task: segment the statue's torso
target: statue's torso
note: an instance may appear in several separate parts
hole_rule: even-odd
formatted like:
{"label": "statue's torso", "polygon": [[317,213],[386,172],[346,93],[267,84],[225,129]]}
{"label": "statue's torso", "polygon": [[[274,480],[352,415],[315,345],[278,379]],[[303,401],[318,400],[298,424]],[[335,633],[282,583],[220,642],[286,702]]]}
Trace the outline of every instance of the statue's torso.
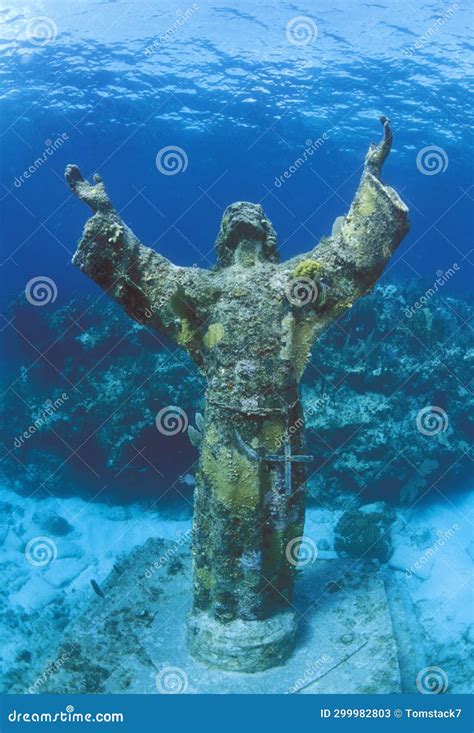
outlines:
{"label": "statue's torso", "polygon": [[216,275],[220,294],[208,313],[208,319],[204,330],[202,350],[203,368],[208,380],[208,400],[245,413],[286,412],[297,400],[297,384],[309,350],[305,342],[309,324],[289,301],[285,293],[287,274],[273,264],[263,263],[251,268],[229,267]]}

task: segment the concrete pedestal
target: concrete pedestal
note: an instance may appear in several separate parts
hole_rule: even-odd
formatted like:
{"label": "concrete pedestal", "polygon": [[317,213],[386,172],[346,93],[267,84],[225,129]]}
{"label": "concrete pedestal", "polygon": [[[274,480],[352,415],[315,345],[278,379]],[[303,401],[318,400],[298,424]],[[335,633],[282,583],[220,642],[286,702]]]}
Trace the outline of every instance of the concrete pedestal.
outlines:
{"label": "concrete pedestal", "polygon": [[245,621],[240,619],[224,624],[212,618],[206,613],[191,614],[188,621],[188,650],[194,658],[210,666],[230,671],[255,672],[281,665],[290,655],[293,649],[297,625],[295,613],[289,611],[278,614],[267,620],[253,620]]}
{"label": "concrete pedestal", "polygon": [[[166,694],[171,693],[262,693],[297,694],[333,693],[400,693],[402,686],[399,657],[404,651],[397,648],[382,573],[376,561],[318,559],[302,571],[297,583],[295,613],[241,629],[238,622],[227,624],[225,630],[203,615],[191,620],[191,633],[199,637],[200,662],[190,655],[186,638],[191,598],[191,562],[189,549],[158,540],[150,540],[116,568],[101,586],[105,598],[100,598],[91,592],[91,602],[85,613],[65,631],[65,643],[49,658],[62,660],[57,671],[42,688],[41,692]],[[251,673],[217,670],[219,648],[228,669],[234,659],[235,669],[241,669],[242,657],[247,655],[252,665],[261,664],[262,671]],[[298,622],[293,650],[285,660],[272,658],[271,641],[276,640],[279,649],[283,638],[289,643],[293,638],[296,618]],[[203,652],[206,634],[212,639],[208,653]],[[33,682],[43,670],[33,668],[31,674]],[[280,664],[264,670],[269,660]],[[408,620],[403,617],[397,620],[402,626]],[[32,683],[25,679],[25,687]]]}

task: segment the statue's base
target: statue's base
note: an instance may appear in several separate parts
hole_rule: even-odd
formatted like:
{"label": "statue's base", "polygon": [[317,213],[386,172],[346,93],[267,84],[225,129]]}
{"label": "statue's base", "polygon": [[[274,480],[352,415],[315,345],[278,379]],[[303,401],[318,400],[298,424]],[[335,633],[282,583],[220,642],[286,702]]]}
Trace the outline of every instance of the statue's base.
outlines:
{"label": "statue's base", "polygon": [[256,672],[280,665],[288,658],[293,649],[297,626],[295,612],[285,611],[265,620],[236,620],[223,624],[206,613],[193,613],[188,619],[188,650],[194,658],[210,666],[230,671],[247,672]]}
{"label": "statue's base", "polygon": [[[319,559],[302,570],[295,589],[296,616],[298,623],[293,650],[286,660],[273,658],[277,666],[251,673],[218,669],[218,648],[224,653],[227,665],[232,655],[247,655],[253,665],[266,663],[271,650],[252,649],[249,628],[245,633],[245,644],[238,637],[238,627],[229,628],[224,634],[206,619],[194,619],[198,642],[190,640],[199,661],[190,654],[187,642],[187,626],[192,590],[190,548],[155,539],[136,549],[100,584],[104,598],[91,593],[91,601],[85,612],[65,629],[63,646],[51,652],[50,659],[60,660],[55,673],[42,684],[40,693],[145,693],[232,694],[398,693],[414,686],[417,672],[423,666],[416,656],[416,619],[407,615],[405,601],[393,600],[394,591],[387,592],[380,566],[376,561]],[[274,629],[282,654],[283,640],[290,641],[293,618]],[[44,673],[44,663],[33,661],[29,677],[24,679],[25,690]],[[48,625],[39,624],[34,633],[44,639],[44,648],[48,647]],[[388,571],[395,587],[405,581],[394,572]],[[263,627],[259,627],[256,640],[261,644]],[[214,644],[205,649],[207,632]],[[412,633],[413,641],[407,638],[407,629]]]}

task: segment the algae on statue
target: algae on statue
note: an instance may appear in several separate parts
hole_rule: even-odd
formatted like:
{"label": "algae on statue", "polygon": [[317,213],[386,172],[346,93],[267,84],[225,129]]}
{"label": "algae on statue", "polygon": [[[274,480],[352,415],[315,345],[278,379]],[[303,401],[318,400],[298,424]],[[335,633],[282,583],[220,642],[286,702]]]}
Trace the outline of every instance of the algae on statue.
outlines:
{"label": "algae on statue", "polygon": [[305,505],[305,466],[304,431],[289,429],[303,422],[297,386],[316,338],[376,282],[393,252],[408,230],[407,209],[394,190],[380,181],[381,167],[391,148],[392,136],[388,120],[382,118],[384,133],[382,143],[369,147],[359,188],[344,221],[312,251],[280,264],[274,231],[261,206],[242,201],[226,208],[216,243],[218,263],[213,271],[177,266],[139,242],[114,209],[98,175],[93,186],[85,181],[76,166],[67,167],[66,176],[72,191],[92,208],[95,215],[88,221],[73,262],[139,322],[166,334],[189,353],[207,379],[205,414],[191,438],[201,446],[196,486],[193,543],[194,595],[188,633],[190,652],[208,664],[241,671],[257,671],[282,662],[292,649],[297,622],[291,598],[297,562],[291,549],[303,534]]}

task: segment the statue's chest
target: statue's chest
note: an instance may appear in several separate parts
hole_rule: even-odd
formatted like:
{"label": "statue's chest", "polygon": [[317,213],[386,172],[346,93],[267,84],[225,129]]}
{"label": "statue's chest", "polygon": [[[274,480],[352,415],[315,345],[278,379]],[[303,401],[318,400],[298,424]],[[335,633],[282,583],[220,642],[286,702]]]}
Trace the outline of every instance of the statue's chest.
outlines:
{"label": "statue's chest", "polygon": [[242,284],[231,282],[222,292],[210,315],[203,338],[205,371],[208,379],[209,398],[213,401],[232,406],[241,411],[279,410],[296,400],[296,386],[299,376],[295,356],[295,337],[298,327],[291,305],[286,298],[283,290],[270,287],[268,280],[263,278]]}
{"label": "statue's chest", "polygon": [[239,332],[250,331],[256,334],[260,331],[264,337],[270,326],[274,333],[281,331],[281,322],[290,307],[290,305],[282,292],[271,287],[270,279],[267,274],[242,282],[230,283],[226,286],[213,310],[212,317],[232,327],[237,327]]}
{"label": "statue's chest", "polygon": [[306,308],[297,308],[287,296],[285,285],[286,279],[285,273],[262,268],[250,278],[237,275],[226,280],[220,294],[209,315],[204,336],[204,358],[208,372],[215,370],[227,373],[231,370],[241,372],[244,380],[252,381],[253,374],[280,384],[299,380],[308,356],[313,336],[314,320],[305,313]]}
{"label": "statue's chest", "polygon": [[222,335],[222,348],[226,345],[234,348],[243,347],[250,353],[255,353],[275,349],[279,346],[285,330],[284,319],[288,311],[285,303],[280,299],[273,299],[267,291],[259,285],[254,288],[231,288],[212,310],[210,322],[221,324],[218,328]]}

